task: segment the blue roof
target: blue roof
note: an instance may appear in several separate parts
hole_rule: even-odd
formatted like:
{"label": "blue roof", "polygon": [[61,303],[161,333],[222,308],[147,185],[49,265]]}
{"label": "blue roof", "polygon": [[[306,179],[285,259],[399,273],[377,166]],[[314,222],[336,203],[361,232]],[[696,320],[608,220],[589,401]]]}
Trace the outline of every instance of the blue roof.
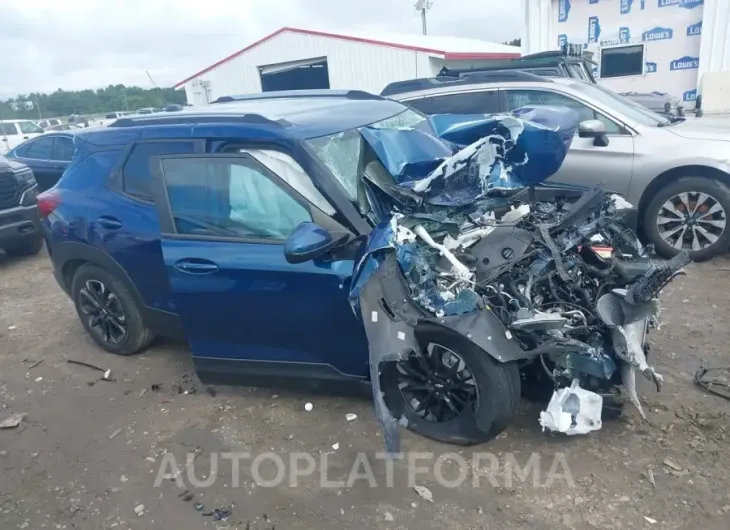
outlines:
{"label": "blue roof", "polygon": [[[204,127],[208,132],[210,127],[219,124],[230,131],[235,125],[259,128],[273,134],[298,139],[310,139],[364,126],[390,117],[405,111],[407,107],[401,103],[358,91],[296,91],[229,97],[232,101],[197,107],[189,107],[179,112],[138,116],[122,117],[105,129],[119,133],[142,127],[159,126],[171,133],[174,125],[177,132],[172,136],[180,136],[180,126],[190,125],[189,133],[181,136],[195,136],[191,129],[199,130]],[[90,135],[89,140],[96,144]]]}

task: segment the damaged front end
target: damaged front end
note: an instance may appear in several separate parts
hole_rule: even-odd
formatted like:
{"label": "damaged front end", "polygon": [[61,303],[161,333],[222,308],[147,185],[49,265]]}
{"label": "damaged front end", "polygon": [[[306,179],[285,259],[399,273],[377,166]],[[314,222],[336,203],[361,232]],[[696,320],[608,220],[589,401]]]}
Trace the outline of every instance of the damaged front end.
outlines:
{"label": "damaged front end", "polygon": [[[540,420],[544,428],[575,434],[600,428],[601,396],[621,385],[629,400],[644,414],[635,389],[636,369],[660,387],[662,378],[648,363],[645,353],[647,328],[657,315],[659,291],[690,261],[684,253],[667,262],[654,262],[625,221],[633,208],[620,197],[606,192],[601,186],[588,190],[544,186],[540,184],[558,170],[566,155],[579,118],[570,108],[523,108],[508,116],[435,116],[430,124],[441,138],[464,147],[445,157],[421,129],[385,130],[366,128],[360,132],[377,157],[364,171],[360,193],[367,198],[370,218],[378,221],[355,268],[350,299],[364,323],[369,343],[371,375],[376,410],[389,452],[399,453],[399,426],[409,426],[408,414],[394,414],[382,389],[385,370],[425,353],[427,330],[439,329],[459,338],[449,350],[453,363],[442,363],[440,376],[417,385],[423,396],[409,394],[410,417],[427,423],[440,415],[423,404],[436,394],[454,417],[472,390],[467,383],[480,375],[465,368],[460,348],[476,348],[499,364],[517,363],[522,370],[536,367],[549,378],[557,394]],[[468,405],[476,428],[493,437],[504,427],[483,391],[476,403]],[[450,385],[460,385],[462,393],[448,394]]]}

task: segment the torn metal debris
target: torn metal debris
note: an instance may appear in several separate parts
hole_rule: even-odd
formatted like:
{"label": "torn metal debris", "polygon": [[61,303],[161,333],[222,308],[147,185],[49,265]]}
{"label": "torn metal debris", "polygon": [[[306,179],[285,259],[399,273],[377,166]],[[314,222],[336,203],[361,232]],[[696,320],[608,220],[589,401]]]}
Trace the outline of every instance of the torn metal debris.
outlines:
{"label": "torn metal debris", "polygon": [[[648,325],[657,317],[659,292],[690,260],[684,252],[668,262],[655,262],[626,222],[634,210],[624,199],[599,187],[589,189],[543,183],[562,165],[578,123],[577,113],[567,108],[520,108],[512,116],[435,116],[430,118],[433,129],[443,138],[462,147],[449,157],[420,130],[387,130],[364,128],[362,134],[374,154],[364,170],[362,189],[358,191],[362,213],[378,221],[356,263],[350,297],[354,310],[362,316],[368,336],[375,406],[389,453],[399,452],[399,426],[452,420],[460,414],[472,414],[477,429],[490,438],[504,429],[512,412],[491,410],[479,390],[479,376],[465,360],[465,348],[489,357],[509,373],[513,364],[523,371],[536,368],[550,379],[562,408],[576,400],[579,407],[569,413],[570,425],[549,406],[542,425],[572,434],[601,428],[600,397],[619,386],[644,416],[635,388],[636,370],[660,387],[663,379],[645,358]],[[414,356],[420,363],[439,362],[432,372],[409,386],[409,395],[399,386],[407,407],[395,413],[386,401],[382,383],[394,366],[405,376],[414,375],[406,365]],[[425,337],[440,333],[449,344],[432,344]]]}

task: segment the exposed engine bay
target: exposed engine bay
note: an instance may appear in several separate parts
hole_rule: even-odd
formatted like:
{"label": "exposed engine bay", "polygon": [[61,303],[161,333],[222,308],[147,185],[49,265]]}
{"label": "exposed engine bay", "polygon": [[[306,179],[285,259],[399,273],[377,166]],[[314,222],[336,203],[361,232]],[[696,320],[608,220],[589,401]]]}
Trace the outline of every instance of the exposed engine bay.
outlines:
{"label": "exposed engine bay", "polygon": [[[556,116],[531,110],[529,119],[497,118],[493,133],[444,160],[429,176],[400,186],[407,189],[390,205],[391,217],[374,231],[358,266],[351,296],[364,321],[370,346],[371,368],[375,402],[389,452],[399,452],[398,426],[409,423],[405,416],[395,418],[384,401],[380,385],[384,364],[401,362],[419,350],[418,329],[429,324],[457,331],[499,362],[536,367],[548,377],[557,393],[539,420],[543,428],[576,435],[600,428],[601,397],[617,388],[645,416],[636,389],[637,370],[660,390],[663,378],[648,362],[646,334],[659,315],[658,294],[690,261],[684,252],[668,262],[651,260],[651,249],[645,248],[627,223],[627,217],[636,213],[631,204],[600,186],[589,190],[535,185],[549,175],[527,179],[535,172],[521,172],[528,164],[531,139],[539,138],[538,150],[570,145],[571,128],[547,123]],[[487,410],[476,410],[476,418],[490,428]],[[522,152],[508,164],[511,150],[522,146]],[[558,117],[565,124],[571,117],[561,113]],[[568,147],[559,155],[560,165]]]}

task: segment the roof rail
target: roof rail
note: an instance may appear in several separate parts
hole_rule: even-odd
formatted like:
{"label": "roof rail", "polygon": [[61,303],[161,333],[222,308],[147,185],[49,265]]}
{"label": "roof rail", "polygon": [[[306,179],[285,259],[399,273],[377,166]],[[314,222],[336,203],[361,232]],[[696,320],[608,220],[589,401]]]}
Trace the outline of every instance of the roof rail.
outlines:
{"label": "roof rail", "polygon": [[282,119],[274,121],[257,114],[243,114],[239,115],[229,114],[222,115],[217,113],[201,114],[190,114],[179,112],[165,116],[150,115],[152,116],[139,118],[121,118],[108,125],[107,128],[122,128],[139,126],[158,125],[177,125],[215,122],[216,123],[244,123],[277,126],[278,127],[285,127],[291,125],[291,123]]}
{"label": "roof rail", "polygon": [[503,82],[553,82],[545,77],[518,70],[505,70],[483,71],[466,72],[460,75],[443,74],[443,70],[436,78],[422,78],[390,83],[381,91],[381,96],[387,96],[414,91],[425,90],[445,86]]}
{"label": "roof rail", "polygon": [[211,104],[227,103],[231,102],[251,100],[258,100],[282,98],[296,98],[341,97],[354,100],[374,100],[383,99],[381,96],[363,91],[359,90],[338,90],[323,89],[319,90],[302,90],[280,91],[266,92],[251,94],[221,96],[212,102]]}

